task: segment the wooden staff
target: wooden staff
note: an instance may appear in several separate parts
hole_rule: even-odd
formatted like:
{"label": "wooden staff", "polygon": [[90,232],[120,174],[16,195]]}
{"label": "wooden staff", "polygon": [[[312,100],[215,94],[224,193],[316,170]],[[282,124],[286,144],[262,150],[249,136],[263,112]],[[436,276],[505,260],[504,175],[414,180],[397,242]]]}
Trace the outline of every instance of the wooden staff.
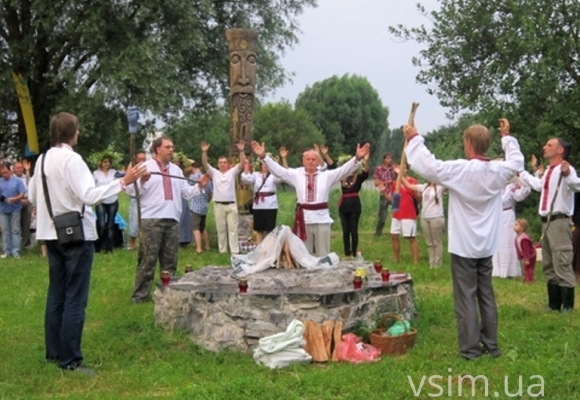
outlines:
{"label": "wooden staff", "polygon": [[197,183],[200,181],[193,180],[183,176],[180,176],[172,175],[156,171],[151,171],[150,173],[153,175],[158,175],[167,177],[175,179],[178,179],[185,180],[192,183]]}
{"label": "wooden staff", "polygon": [[[401,156],[400,160],[399,171],[397,179],[393,196],[392,211],[398,211],[400,206],[400,189],[403,173],[403,168],[406,163],[406,154],[405,150],[407,145],[407,140],[405,139]],[[416,111],[419,105],[417,102],[413,102],[412,105],[408,120],[408,125],[414,125],[414,122]]]}

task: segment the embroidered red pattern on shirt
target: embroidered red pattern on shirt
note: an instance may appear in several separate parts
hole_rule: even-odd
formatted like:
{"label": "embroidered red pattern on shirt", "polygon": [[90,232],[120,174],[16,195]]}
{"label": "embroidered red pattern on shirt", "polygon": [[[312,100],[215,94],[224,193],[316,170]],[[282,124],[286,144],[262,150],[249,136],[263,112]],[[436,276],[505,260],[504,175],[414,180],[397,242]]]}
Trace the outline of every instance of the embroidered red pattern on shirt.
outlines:
{"label": "embroidered red pattern on shirt", "polygon": [[156,161],[161,173],[165,174],[167,174],[162,176],[163,181],[164,199],[167,200],[173,200],[173,196],[171,178],[165,175],[169,175],[169,164],[165,168],[158,160],[154,160]]}
{"label": "embroidered red pattern on shirt", "polygon": [[316,181],[317,174],[313,174],[315,175],[307,175],[306,186],[306,202],[308,203],[315,202],[316,200]]}
{"label": "embroidered red pattern on shirt", "polygon": [[549,167],[544,183],[542,194],[541,212],[542,211],[546,211],[547,209],[549,194],[549,182],[551,178],[552,173],[557,164]]}

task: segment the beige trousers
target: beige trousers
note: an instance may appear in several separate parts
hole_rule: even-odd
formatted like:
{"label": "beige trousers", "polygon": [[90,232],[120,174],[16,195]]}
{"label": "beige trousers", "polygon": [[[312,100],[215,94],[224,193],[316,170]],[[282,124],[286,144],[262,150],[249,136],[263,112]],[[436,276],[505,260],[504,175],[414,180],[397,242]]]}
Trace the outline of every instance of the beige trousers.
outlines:
{"label": "beige trousers", "polygon": [[330,252],[331,226],[330,222],[327,224],[306,224],[306,228],[307,238],[304,242],[306,246],[309,253],[313,255],[318,257],[322,257],[327,256]]}
{"label": "beige trousers", "polygon": [[443,249],[442,238],[444,231],[445,220],[444,217],[438,217],[434,218],[421,218],[421,225],[426,244],[428,249],[429,261],[430,267],[440,267],[442,264]]}
{"label": "beige trousers", "polygon": [[214,212],[218,241],[218,248],[220,253],[228,253],[228,241],[229,245],[230,253],[235,254],[239,253],[238,226],[238,209],[236,203],[228,204],[220,204],[214,203]]}

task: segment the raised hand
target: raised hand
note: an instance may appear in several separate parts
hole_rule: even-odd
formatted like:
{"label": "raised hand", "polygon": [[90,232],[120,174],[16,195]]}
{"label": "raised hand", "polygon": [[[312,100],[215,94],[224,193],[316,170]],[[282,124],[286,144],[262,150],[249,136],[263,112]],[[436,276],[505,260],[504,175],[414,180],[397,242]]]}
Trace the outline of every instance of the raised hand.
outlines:
{"label": "raised hand", "polygon": [[365,143],[362,147],[357,143],[356,155],[356,159],[359,160],[360,160],[368,153],[370,153],[370,145],[369,143]]}
{"label": "raised hand", "polygon": [[237,144],[237,147],[240,152],[243,152],[245,148],[245,144],[244,140],[240,140]]}
{"label": "raised hand", "polygon": [[417,129],[415,125],[408,125],[408,124],[403,126],[403,132],[406,139],[416,134],[417,134]]}
{"label": "raised hand", "polygon": [[313,149],[318,153],[320,153],[320,148],[318,144],[314,143],[313,145]]}
{"label": "raised hand", "polygon": [[30,170],[31,166],[31,164],[29,160],[25,159],[23,159],[22,162],[23,167],[26,172],[28,172]]}
{"label": "raised hand", "polygon": [[536,154],[532,154],[530,158],[530,162],[531,166],[534,170],[537,168],[537,163],[538,161],[536,156],[534,155]]}
{"label": "raised hand", "polygon": [[321,145],[320,148],[320,152],[324,155],[328,154],[328,147],[324,145]]}
{"label": "raised hand", "polygon": [[202,151],[203,152],[207,152],[209,150],[210,146],[209,144],[204,141],[202,141],[200,145],[200,147]]}
{"label": "raised hand", "polygon": [[251,143],[251,147],[253,151],[257,156],[261,158],[265,156],[265,145],[266,144],[262,143],[261,144],[255,141],[252,141]]}
{"label": "raised hand", "polygon": [[288,150],[283,146],[281,148],[280,146],[279,153],[282,158],[287,158],[288,154]]}
{"label": "raised hand", "polygon": [[499,121],[499,125],[500,133],[502,136],[510,133],[510,124],[507,118],[501,118],[497,121]]}

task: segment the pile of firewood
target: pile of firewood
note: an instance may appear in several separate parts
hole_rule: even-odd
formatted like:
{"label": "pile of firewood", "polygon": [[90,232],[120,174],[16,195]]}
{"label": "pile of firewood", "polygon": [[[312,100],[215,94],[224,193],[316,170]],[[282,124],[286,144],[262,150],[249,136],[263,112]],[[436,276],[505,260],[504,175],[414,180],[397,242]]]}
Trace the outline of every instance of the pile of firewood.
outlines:
{"label": "pile of firewood", "polygon": [[282,250],[278,256],[276,261],[275,266],[278,270],[280,268],[291,269],[295,268],[296,269],[301,267],[293,258],[291,254],[289,245],[287,240],[285,240]]}
{"label": "pile of firewood", "polygon": [[303,321],[305,328],[303,336],[306,342],[305,351],[311,356],[313,361],[317,362],[338,361],[338,347],[341,341],[343,324],[342,321],[334,321],[328,320],[320,324],[310,320]]}

